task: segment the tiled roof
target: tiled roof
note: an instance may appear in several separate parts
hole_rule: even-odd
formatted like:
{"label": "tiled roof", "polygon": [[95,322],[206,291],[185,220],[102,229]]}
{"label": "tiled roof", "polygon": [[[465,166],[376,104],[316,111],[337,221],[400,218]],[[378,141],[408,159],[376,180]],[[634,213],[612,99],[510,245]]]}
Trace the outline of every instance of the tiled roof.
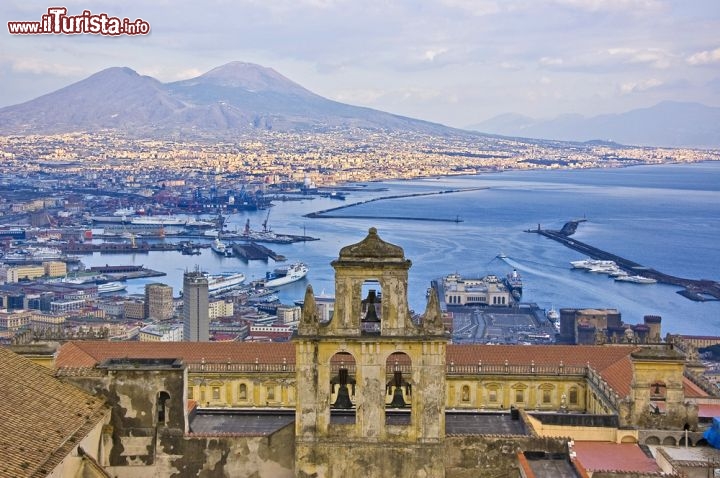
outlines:
{"label": "tiled roof", "polygon": [[720,417],[720,404],[698,404],[698,417],[703,418],[709,418]]}
{"label": "tiled roof", "polygon": [[456,365],[477,365],[480,361],[484,365],[503,365],[507,359],[508,365],[528,365],[532,360],[536,366],[558,366],[561,362],[566,366],[584,366],[589,365],[602,376],[605,381],[621,396],[629,395],[632,376],[632,369],[630,355],[637,347],[629,346],[539,345],[525,346],[509,345],[447,345],[447,363],[452,362]]}
{"label": "tiled roof", "polygon": [[[56,360],[56,368],[73,367],[92,367],[108,358],[181,358],[187,363],[199,363],[203,360],[207,363],[255,363],[256,359],[261,363],[270,364],[295,363],[294,343],[232,342],[127,342],[79,341],[63,344]],[[561,362],[566,366],[592,366],[620,396],[627,396],[632,376],[632,370],[629,355],[638,348],[630,346],[535,345],[531,346],[495,345],[451,345],[447,346],[447,363],[458,365],[476,365],[480,362],[486,365],[503,365],[507,359],[508,365],[529,365],[532,361],[537,366],[558,366]]]}
{"label": "tiled roof", "polygon": [[295,349],[293,343],[257,343],[235,342],[118,342],[96,341],[79,341],[65,343],[60,349],[56,361],[56,368],[71,367],[92,367],[106,359],[113,358],[180,358],[186,363],[201,363],[203,359],[207,363],[255,363],[256,359],[261,363],[270,364],[295,363]]}
{"label": "tiled roof", "polygon": [[707,397],[710,395],[703,390],[697,385],[688,378],[683,376],[683,389],[685,398],[696,398]]}
{"label": "tiled roof", "polygon": [[2,389],[0,403],[0,477],[17,477],[47,476],[109,412],[103,400],[92,396],[71,385],[62,382],[53,377],[52,370],[32,362],[5,349],[0,347],[0,382]]}
{"label": "tiled roof", "polygon": [[619,444],[608,442],[591,442],[575,441],[572,449],[577,454],[577,459],[588,472],[611,471],[631,473],[658,473],[662,471],[655,461],[647,456],[636,444]]}

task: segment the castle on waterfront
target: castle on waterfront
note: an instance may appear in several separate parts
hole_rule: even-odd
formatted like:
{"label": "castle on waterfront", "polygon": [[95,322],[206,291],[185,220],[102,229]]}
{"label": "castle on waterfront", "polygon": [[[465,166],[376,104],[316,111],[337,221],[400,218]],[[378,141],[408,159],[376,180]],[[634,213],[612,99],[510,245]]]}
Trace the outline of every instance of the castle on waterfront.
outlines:
{"label": "castle on waterfront", "polygon": [[[0,465],[0,475],[85,477],[216,476],[290,478],[478,477],[585,476],[614,477],[679,476],[691,469],[712,472],[720,454],[705,445],[702,433],[720,407],[717,389],[699,378],[700,364],[671,344],[543,345],[449,345],[436,293],[431,293],[423,316],[412,317],[407,302],[408,272],[411,266],[401,247],[383,241],[373,227],[362,241],[342,248],[334,266],[336,299],[333,317],[323,321],[309,286],[298,330],[291,343],[131,342],[68,342],[61,347],[54,360],[52,373],[10,352],[1,350],[0,380],[12,400],[0,404],[0,410],[13,426],[0,425],[6,464]],[[689,445],[705,455],[679,455],[675,445]],[[39,393],[50,405],[39,408],[31,398]],[[651,446],[655,454],[649,457],[638,445]],[[22,377],[33,377],[33,388]]]}

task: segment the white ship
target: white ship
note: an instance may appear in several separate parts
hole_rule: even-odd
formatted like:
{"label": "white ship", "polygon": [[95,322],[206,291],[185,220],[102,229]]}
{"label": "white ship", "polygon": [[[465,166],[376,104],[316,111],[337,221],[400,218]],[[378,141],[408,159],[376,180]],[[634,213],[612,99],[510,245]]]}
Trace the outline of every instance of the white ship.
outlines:
{"label": "white ship", "polygon": [[129,223],[133,225],[174,226],[194,227],[207,228],[214,227],[214,223],[207,221],[203,221],[192,218],[188,218],[176,216],[142,216],[138,217],[133,217]]}
{"label": "white ship", "polygon": [[109,283],[100,284],[97,286],[99,294],[106,293],[116,292],[121,291],[126,289],[127,287],[126,285],[119,282],[107,282]]}
{"label": "white ship", "polygon": [[598,268],[617,267],[616,262],[609,260],[601,260],[587,259],[585,260],[572,261],[570,264],[573,268],[590,270],[594,268]]}
{"label": "white ship", "polygon": [[657,283],[657,280],[652,278],[637,275],[631,276],[628,275],[624,276],[620,276],[615,278],[616,281],[628,282],[640,284],[653,284]]}
{"label": "white ship", "polygon": [[245,280],[245,275],[241,273],[234,273],[236,274],[218,275],[207,275],[208,283],[208,291],[209,295],[213,295],[221,293],[240,286]]}
{"label": "white ship", "polygon": [[229,247],[218,238],[217,237],[213,243],[212,242],[211,248],[214,252],[221,256],[226,257],[232,257],[233,253],[231,248]]}
{"label": "white ship", "polygon": [[272,273],[268,273],[266,277],[265,287],[279,287],[299,280],[305,277],[309,271],[308,266],[301,262],[297,262],[286,267],[277,269]]}

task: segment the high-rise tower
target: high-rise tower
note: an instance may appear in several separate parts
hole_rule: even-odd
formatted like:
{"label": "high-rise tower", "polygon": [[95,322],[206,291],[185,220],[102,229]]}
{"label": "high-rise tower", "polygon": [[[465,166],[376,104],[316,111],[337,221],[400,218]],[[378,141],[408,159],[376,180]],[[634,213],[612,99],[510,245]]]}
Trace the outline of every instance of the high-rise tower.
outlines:
{"label": "high-rise tower", "polygon": [[209,319],[208,296],[208,278],[196,268],[193,272],[184,272],[183,289],[183,341],[209,341]]}
{"label": "high-rise tower", "polygon": [[172,287],[161,283],[153,283],[145,285],[145,317],[149,319],[160,320],[165,320],[171,318],[173,314],[173,304]]}

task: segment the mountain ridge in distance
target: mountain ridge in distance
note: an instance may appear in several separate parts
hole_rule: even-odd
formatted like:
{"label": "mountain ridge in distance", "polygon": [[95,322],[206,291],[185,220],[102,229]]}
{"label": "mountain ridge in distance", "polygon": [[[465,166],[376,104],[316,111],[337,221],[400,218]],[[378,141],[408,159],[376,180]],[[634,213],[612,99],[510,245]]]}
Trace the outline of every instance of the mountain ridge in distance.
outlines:
{"label": "mountain ridge in distance", "polygon": [[720,108],[703,105],[698,103],[665,101],[650,107],[634,109],[621,114],[609,114],[590,117],[574,114],[564,115],[549,119],[536,119],[513,113],[499,115],[485,121],[469,126],[468,129],[507,136],[564,141],[577,141],[606,140],[619,144],[667,147],[683,147],[716,148],[720,147]]}
{"label": "mountain ridge in distance", "polygon": [[315,94],[270,68],[250,63],[230,62],[191,79],[167,83],[142,75],[127,67],[111,67],[65,87],[26,102],[0,109],[0,134],[50,134],[80,131],[117,130],[134,134],[160,136],[197,133],[224,136],[256,130],[289,131],[328,131],[340,128],[358,128],[383,131],[409,131],[439,135],[475,135],[469,132],[434,123],[334,101]]}

